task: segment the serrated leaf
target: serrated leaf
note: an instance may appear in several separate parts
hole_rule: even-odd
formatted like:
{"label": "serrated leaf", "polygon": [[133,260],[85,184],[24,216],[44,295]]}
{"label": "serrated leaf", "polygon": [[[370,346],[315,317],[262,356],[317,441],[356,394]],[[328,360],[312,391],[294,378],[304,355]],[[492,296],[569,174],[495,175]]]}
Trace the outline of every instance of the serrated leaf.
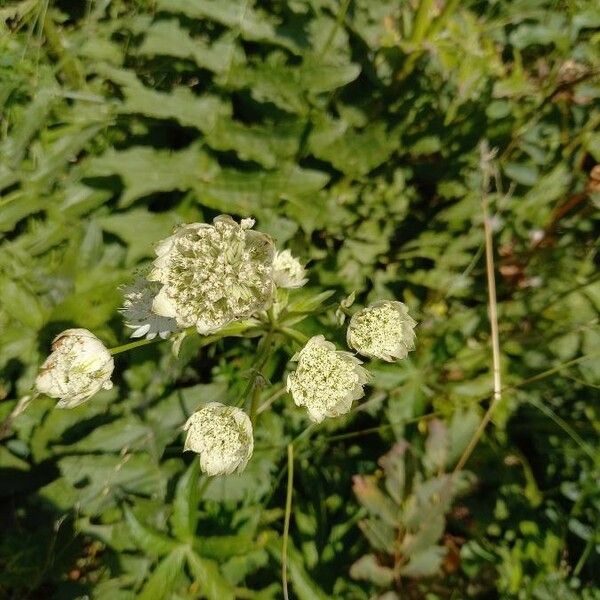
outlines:
{"label": "serrated leaf", "polygon": [[156,91],[143,85],[132,72],[106,68],[102,69],[102,73],[121,86],[125,99],[123,103],[117,105],[117,110],[122,113],[137,113],[158,119],[174,119],[182,125],[196,128],[201,131],[206,132],[213,128],[219,116],[225,116],[231,113],[230,106],[217,97],[206,94],[199,96],[195,95],[188,87],[175,87],[168,93]]}
{"label": "serrated leaf", "polygon": [[384,124],[369,124],[362,132],[346,128],[346,124],[340,123],[331,123],[315,128],[309,139],[309,147],[316,157],[331,163],[334,167],[347,175],[360,178],[387,161],[393,151],[397,148],[399,141],[387,132]]}
{"label": "serrated leaf", "polygon": [[291,39],[279,35],[276,31],[276,23],[269,14],[249,5],[241,4],[235,0],[159,0],[158,9],[165,11],[183,14],[193,19],[209,19],[240,32],[241,36],[245,39],[253,41],[267,41],[284,47],[292,51],[299,51]]}
{"label": "serrated leaf", "polygon": [[148,147],[134,146],[122,151],[109,150],[101,156],[90,159],[85,170],[86,176],[106,176],[119,175],[123,181],[125,189],[120,201],[120,206],[127,207],[140,197],[156,192],[179,190],[184,191],[193,187],[203,180],[212,180],[220,170],[215,161],[194,145],[184,150],[176,152],[158,150]]}
{"label": "serrated leaf", "polygon": [[163,556],[176,550],[178,545],[176,542],[165,535],[154,530],[142,524],[128,507],[124,507],[123,510],[125,518],[133,539],[137,546],[147,554],[151,556]]}
{"label": "serrated leaf", "polygon": [[215,126],[206,133],[206,141],[209,146],[217,150],[234,150],[242,160],[255,161],[267,168],[274,168],[281,162],[291,158],[297,153],[300,145],[300,139],[304,125],[301,121],[284,122],[276,125],[246,125],[226,117],[222,117],[216,120]]}
{"label": "serrated leaf", "polygon": [[192,38],[187,30],[180,26],[178,20],[166,20],[153,23],[146,31],[141,46],[137,49],[140,55],[150,56],[163,55],[193,60],[199,67],[218,73],[226,71],[230,66],[243,60],[243,51],[236,45],[234,36],[226,34],[210,45],[198,38]]}

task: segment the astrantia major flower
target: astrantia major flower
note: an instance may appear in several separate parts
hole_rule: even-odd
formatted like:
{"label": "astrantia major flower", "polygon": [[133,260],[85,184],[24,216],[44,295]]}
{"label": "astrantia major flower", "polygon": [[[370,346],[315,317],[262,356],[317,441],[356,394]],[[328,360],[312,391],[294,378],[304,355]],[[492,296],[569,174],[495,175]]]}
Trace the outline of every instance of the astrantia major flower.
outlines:
{"label": "astrantia major flower", "polygon": [[316,422],[320,422],[327,417],[335,417],[347,413],[354,402],[364,395],[363,387],[370,379],[368,372],[361,365],[361,361],[350,353],[336,350],[334,344],[325,340],[321,334],[310,339],[302,350],[292,359],[298,362],[296,370],[289,375],[287,381],[287,389],[291,394],[296,405],[306,407],[311,419]]}
{"label": "astrantia major flower", "polygon": [[102,389],[108,389],[112,387],[111,377],[114,367],[114,362],[112,356],[100,340],[87,329],[68,329],[56,337],[52,344],[52,352],[41,367],[35,383],[37,391],[51,397],[60,399],[56,406],[60,408],[72,408],[82,403]]}
{"label": "astrantia major flower", "polygon": [[298,259],[293,256],[290,251],[286,249],[280,252],[276,252],[273,264],[273,276],[275,284],[279,287],[289,289],[302,287],[308,281],[305,268]]}
{"label": "astrantia major flower", "polygon": [[214,219],[213,225],[202,223],[189,224],[181,227],[170,237],[159,243],[156,249],[157,258],[147,279],[163,284],[152,304],[152,311],[161,316],[174,318],[180,328],[195,326],[200,334],[206,334],[214,332],[236,319],[243,319],[267,308],[274,298],[273,267],[274,248],[271,237],[251,229],[254,223],[253,219],[243,219],[239,225],[229,216],[223,215]]}
{"label": "astrantia major flower", "polygon": [[374,303],[354,314],[350,321],[347,332],[347,344],[360,354],[367,357],[380,359],[385,361],[392,362],[406,358],[408,352],[414,350],[415,344],[415,335],[414,328],[417,323],[408,313],[408,309],[402,302],[383,300]]}
{"label": "astrantia major flower", "polygon": [[123,288],[124,304],[120,311],[124,317],[126,326],[133,330],[130,337],[135,338],[145,337],[153,340],[157,335],[165,339],[172,333],[179,330],[175,318],[158,315],[152,311],[153,302],[161,287],[159,283],[149,281],[142,277],[138,277],[133,283]]}
{"label": "astrantia major flower", "polygon": [[243,471],[247,464],[253,452],[253,430],[251,422],[247,414],[239,408],[224,405],[217,402],[207,404],[199,410],[190,416],[184,427],[187,432],[184,450],[191,450],[199,454],[201,468],[207,475],[224,475]]}

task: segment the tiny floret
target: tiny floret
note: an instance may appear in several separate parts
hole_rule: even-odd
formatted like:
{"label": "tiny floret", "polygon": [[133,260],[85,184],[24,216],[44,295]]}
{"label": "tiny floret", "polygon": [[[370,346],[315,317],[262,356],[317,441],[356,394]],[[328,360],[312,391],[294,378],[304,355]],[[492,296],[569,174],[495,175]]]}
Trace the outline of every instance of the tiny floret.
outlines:
{"label": "tiny floret", "polygon": [[321,334],[310,339],[302,350],[292,359],[298,362],[296,370],[289,375],[287,381],[287,389],[291,394],[296,405],[307,408],[310,418],[317,423],[328,417],[336,417],[346,413],[351,409],[352,403],[364,395],[363,387],[370,379],[369,373],[361,366],[361,361],[350,353],[336,350],[334,344],[325,340]]}
{"label": "tiny floret", "polygon": [[404,359],[415,346],[415,334],[414,329],[417,323],[408,313],[406,305],[401,302],[384,300],[376,302],[354,314],[350,321],[347,332],[347,341],[348,345],[362,355],[367,357],[380,359],[385,361],[392,362]]}
{"label": "tiny floret", "polygon": [[38,392],[59,400],[57,408],[72,408],[84,402],[102,389],[108,389],[112,387],[111,377],[114,367],[114,362],[112,356],[101,341],[87,329],[68,329],[54,339],[52,345],[52,352],[41,367],[35,383]]}
{"label": "tiny floret", "polygon": [[187,432],[184,451],[190,450],[199,454],[201,470],[208,475],[225,475],[244,470],[253,452],[253,430],[251,422],[247,414],[239,408],[224,405],[217,402],[207,404],[189,417],[184,427]]}
{"label": "tiny floret", "polygon": [[231,217],[224,215],[214,218],[213,225],[198,223],[182,226],[170,237],[160,242],[156,248],[157,255],[148,279],[162,284],[152,304],[152,311],[158,315],[175,319],[180,328],[195,326],[199,333],[206,334],[215,332],[234,320],[247,318],[267,308],[272,303],[274,294],[273,271],[274,248],[271,238],[264,234],[251,229],[254,223],[253,219],[243,219],[239,225]]}
{"label": "tiny floret", "polygon": [[276,287],[292,289],[301,287],[307,283],[306,270],[304,266],[300,263],[298,259],[293,256],[290,251],[286,249],[280,252],[276,252],[273,264],[273,275]]}
{"label": "tiny floret", "polygon": [[133,330],[130,337],[135,338],[141,338],[154,339],[157,335],[163,339],[167,338],[170,334],[179,330],[175,319],[171,317],[165,317],[152,312],[152,306],[154,299],[161,287],[159,283],[147,281],[144,277],[138,277],[133,283],[124,287],[123,292],[124,300],[123,307],[120,311],[124,317],[126,327]]}

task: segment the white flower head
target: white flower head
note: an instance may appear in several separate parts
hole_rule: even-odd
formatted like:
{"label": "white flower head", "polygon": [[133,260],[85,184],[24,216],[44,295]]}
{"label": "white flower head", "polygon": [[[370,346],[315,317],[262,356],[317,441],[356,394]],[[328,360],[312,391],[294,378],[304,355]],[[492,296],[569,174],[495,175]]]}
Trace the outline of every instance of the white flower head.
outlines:
{"label": "white flower head", "polygon": [[402,302],[382,300],[374,303],[354,314],[351,319],[347,331],[347,344],[360,354],[367,357],[380,359],[385,361],[392,362],[404,359],[415,346],[415,335],[414,328],[417,323],[408,313],[408,309]]}
{"label": "white flower head", "polygon": [[195,326],[200,334],[213,333],[234,320],[246,318],[268,307],[273,300],[274,289],[273,276],[273,263],[274,249],[271,237],[251,229],[254,223],[252,219],[243,219],[240,225],[229,216],[223,215],[214,219],[213,224],[197,223],[182,226],[170,237],[160,242],[156,248],[157,257],[147,279],[163,284],[152,303],[152,311],[158,315],[175,319],[180,328]]}
{"label": "white flower head", "polygon": [[302,287],[308,280],[305,267],[300,263],[298,259],[293,256],[290,251],[286,249],[280,252],[276,252],[273,264],[273,276],[275,284],[281,288],[286,288],[290,289]]}
{"label": "white flower head", "polygon": [[51,397],[61,399],[57,404],[57,408],[72,408],[82,403],[102,389],[108,389],[112,387],[111,377],[114,367],[114,361],[111,355],[102,342],[87,329],[69,329],[64,331],[53,340],[52,347],[52,352],[41,367],[35,383],[37,391]]}
{"label": "white flower head", "polygon": [[142,277],[138,277],[134,282],[123,288],[124,303],[120,311],[124,316],[126,328],[134,329],[130,337],[135,338],[145,337],[152,340],[158,335],[164,340],[172,333],[179,331],[175,318],[158,315],[151,310],[154,299],[161,287],[158,283],[149,281]]}
{"label": "white flower head", "polygon": [[369,373],[361,366],[361,361],[348,352],[338,351],[333,343],[326,341],[322,334],[311,338],[304,347],[292,360],[299,361],[296,370],[288,375],[286,391],[290,392],[296,405],[306,407],[311,419],[316,422],[320,422],[327,417],[336,417],[349,412],[353,402],[364,395],[363,387],[370,379]]}
{"label": "white flower head", "polygon": [[188,432],[183,451],[190,450],[199,454],[201,468],[207,475],[224,475],[243,471],[253,453],[253,427],[247,414],[239,408],[224,405],[217,402],[207,404],[190,416],[183,429]]}

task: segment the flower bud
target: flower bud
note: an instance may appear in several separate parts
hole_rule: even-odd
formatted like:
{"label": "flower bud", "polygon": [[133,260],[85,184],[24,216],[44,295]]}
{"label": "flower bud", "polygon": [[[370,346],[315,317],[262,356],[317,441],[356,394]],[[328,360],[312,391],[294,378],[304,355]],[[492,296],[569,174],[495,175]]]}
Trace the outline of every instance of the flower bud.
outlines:
{"label": "flower bud", "polygon": [[287,389],[291,394],[296,405],[306,407],[311,419],[316,422],[320,422],[326,417],[335,417],[349,412],[353,402],[364,395],[363,387],[370,379],[369,373],[361,366],[361,361],[348,352],[337,351],[333,343],[327,341],[321,334],[310,339],[305,346],[292,360],[299,361],[296,370],[289,375],[287,381]]}
{"label": "flower bud", "polygon": [[114,367],[114,362],[112,356],[101,341],[87,329],[68,329],[57,336],[52,343],[52,352],[41,367],[35,384],[37,391],[50,397],[60,399],[57,404],[57,408],[72,408],[82,403],[102,389],[108,389],[112,387],[111,377]]}
{"label": "flower bud", "polygon": [[286,249],[280,252],[276,252],[273,263],[273,278],[277,287],[289,289],[302,287],[308,280],[306,276],[306,270],[299,260],[292,255],[290,251]]}
{"label": "flower bud", "polygon": [[201,470],[208,475],[225,475],[244,470],[253,452],[253,430],[251,422],[247,414],[239,408],[224,405],[217,402],[207,404],[190,416],[184,427],[187,432],[184,451],[190,450],[199,454]]}
{"label": "flower bud", "polygon": [[360,354],[367,357],[380,359],[385,361],[392,362],[406,358],[408,352],[414,350],[415,344],[415,337],[414,328],[417,322],[409,316],[407,307],[402,302],[385,300],[376,302],[354,314],[350,321],[347,332],[347,344]]}

